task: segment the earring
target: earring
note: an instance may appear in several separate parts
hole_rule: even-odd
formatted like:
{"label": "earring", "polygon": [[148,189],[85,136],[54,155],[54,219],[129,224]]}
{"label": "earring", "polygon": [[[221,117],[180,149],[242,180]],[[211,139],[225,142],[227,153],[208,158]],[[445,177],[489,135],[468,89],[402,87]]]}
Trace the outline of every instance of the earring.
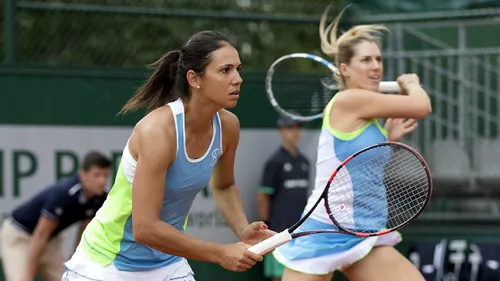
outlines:
{"label": "earring", "polygon": [[201,87],[198,85],[197,88],[198,89]]}

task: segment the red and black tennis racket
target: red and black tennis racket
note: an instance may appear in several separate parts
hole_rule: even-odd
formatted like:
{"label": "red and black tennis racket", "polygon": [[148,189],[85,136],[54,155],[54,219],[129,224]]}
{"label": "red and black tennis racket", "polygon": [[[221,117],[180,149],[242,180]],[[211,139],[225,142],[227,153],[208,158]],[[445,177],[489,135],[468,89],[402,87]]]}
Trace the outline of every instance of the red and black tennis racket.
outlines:
{"label": "red and black tennis racket", "polygon": [[[411,222],[421,214],[429,202],[432,192],[432,178],[430,170],[424,158],[415,150],[409,146],[398,142],[383,142],[360,150],[343,161],[335,170],[329,179],[322,194],[311,210],[290,228],[249,248],[253,253],[264,254],[295,238],[318,233],[345,233],[361,237],[378,236],[397,230]],[[329,217],[338,230],[316,230],[294,233],[297,228],[309,217],[323,199]]]}

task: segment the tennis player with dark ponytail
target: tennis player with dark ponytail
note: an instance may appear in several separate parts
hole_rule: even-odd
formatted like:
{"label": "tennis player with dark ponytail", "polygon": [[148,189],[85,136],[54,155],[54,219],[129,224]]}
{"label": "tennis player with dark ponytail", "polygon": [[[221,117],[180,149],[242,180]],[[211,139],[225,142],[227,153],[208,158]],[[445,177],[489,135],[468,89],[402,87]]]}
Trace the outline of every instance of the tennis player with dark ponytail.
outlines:
{"label": "tennis player with dark ponytail", "polygon": [[[147,115],[137,123],[125,147],[114,185],[105,203],[88,226],[75,253],[65,265],[68,269],[63,276],[63,280],[117,280],[128,281],[145,280],[158,281],[181,280],[194,280],[193,273],[186,259],[216,263],[229,270],[241,272],[250,268],[257,262],[261,261],[263,257],[247,250],[250,246],[275,234],[262,222],[248,223],[234,178],[234,167],[235,153],[239,139],[239,121],[235,115],[224,109],[236,106],[242,82],[240,74],[241,63],[236,49],[225,36],[213,31],[205,31],[194,34],[180,50],[169,52],[152,65],[155,70],[148,80],[124,106],[121,113],[147,107]],[[184,233],[189,210],[197,193],[205,187],[211,178],[214,198],[222,215],[241,242],[223,245],[203,241],[190,237]]]}

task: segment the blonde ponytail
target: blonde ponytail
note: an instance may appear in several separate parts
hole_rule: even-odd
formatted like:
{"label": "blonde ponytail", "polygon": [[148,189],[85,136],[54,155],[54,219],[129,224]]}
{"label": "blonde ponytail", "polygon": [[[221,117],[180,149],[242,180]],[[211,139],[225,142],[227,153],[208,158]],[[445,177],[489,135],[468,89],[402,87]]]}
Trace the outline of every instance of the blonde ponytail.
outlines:
{"label": "blonde ponytail", "polygon": [[[380,46],[381,42],[381,37],[382,31],[389,31],[384,25],[361,25],[355,26],[350,29],[337,38],[338,26],[341,17],[350,5],[344,7],[337,17],[325,28],[327,15],[331,5],[327,6],[327,7],[322,15],[319,26],[319,31],[321,43],[321,50],[333,59],[336,66],[338,66],[342,63],[349,63],[354,55],[354,47],[359,43],[363,41],[373,42]],[[339,88],[343,87],[344,81],[343,76],[335,74],[334,76],[339,86],[334,88]]]}
{"label": "blonde ponytail", "polygon": [[319,27],[319,31],[321,42],[321,48],[323,52],[333,58],[337,55],[338,49],[336,43],[337,39],[336,36],[338,29],[338,24],[343,13],[349,6],[345,7],[336,18],[333,22],[331,22],[325,29],[325,24],[328,12],[332,5],[328,5],[321,18]]}

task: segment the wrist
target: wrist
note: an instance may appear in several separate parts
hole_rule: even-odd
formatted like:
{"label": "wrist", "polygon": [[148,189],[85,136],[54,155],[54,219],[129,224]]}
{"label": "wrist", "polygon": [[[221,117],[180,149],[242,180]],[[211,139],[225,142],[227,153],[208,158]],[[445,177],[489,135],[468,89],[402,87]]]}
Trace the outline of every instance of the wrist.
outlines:
{"label": "wrist", "polygon": [[221,264],[221,263],[224,258],[223,251],[224,253],[224,245],[215,245],[208,258],[208,261],[215,264]]}
{"label": "wrist", "polygon": [[243,225],[237,228],[236,233],[235,233],[238,238],[241,239],[241,238],[245,232],[249,225],[248,223],[245,225]]}
{"label": "wrist", "polygon": [[399,138],[394,138],[390,136],[388,138],[389,141],[394,142],[399,141]]}
{"label": "wrist", "polygon": [[420,89],[421,87],[421,85],[417,82],[419,81],[410,81],[406,83],[402,87],[408,91],[414,90],[416,89]]}

